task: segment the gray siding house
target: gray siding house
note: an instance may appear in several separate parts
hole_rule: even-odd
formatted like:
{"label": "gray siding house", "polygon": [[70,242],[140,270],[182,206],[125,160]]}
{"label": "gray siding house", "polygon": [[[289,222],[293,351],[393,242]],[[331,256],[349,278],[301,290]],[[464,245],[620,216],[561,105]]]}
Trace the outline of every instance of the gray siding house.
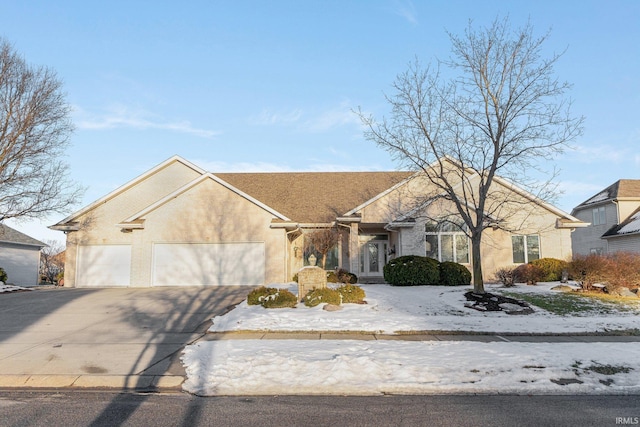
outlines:
{"label": "gray siding house", "polygon": [[23,286],[36,286],[39,282],[40,250],[47,245],[4,224],[0,223],[0,267],[4,269],[8,277],[8,283]]}
{"label": "gray siding house", "polygon": [[584,255],[593,254],[606,254],[621,251],[640,253],[640,180],[632,180],[624,179],[616,182],[579,205],[573,209],[572,215],[581,220],[590,223],[588,227],[576,229],[572,234],[572,246],[574,254]]}

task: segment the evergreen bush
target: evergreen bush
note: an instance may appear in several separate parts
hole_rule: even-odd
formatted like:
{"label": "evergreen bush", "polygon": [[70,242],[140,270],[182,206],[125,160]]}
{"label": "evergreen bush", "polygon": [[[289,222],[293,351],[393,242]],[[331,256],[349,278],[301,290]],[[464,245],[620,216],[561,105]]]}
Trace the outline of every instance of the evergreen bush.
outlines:
{"label": "evergreen bush", "polygon": [[309,307],[314,307],[321,303],[327,303],[335,305],[340,305],[342,298],[341,294],[338,290],[329,288],[322,288],[318,289],[312,289],[304,298],[304,304]]}
{"label": "evergreen bush", "polygon": [[533,265],[541,269],[542,273],[542,276],[539,281],[544,282],[560,281],[562,277],[562,271],[567,268],[568,263],[565,261],[553,258],[542,258],[529,262]]}
{"label": "evergreen bush", "polygon": [[394,286],[435,285],[440,283],[439,262],[435,259],[413,255],[399,257],[391,260],[385,265],[383,270],[385,281]]}
{"label": "evergreen bush", "polygon": [[265,308],[274,308],[295,307],[297,303],[297,297],[289,291],[285,289],[279,289],[262,286],[260,286],[249,293],[247,297],[247,305],[261,305]]}
{"label": "evergreen bush", "polygon": [[440,281],[440,285],[447,286],[469,285],[471,282],[471,273],[464,265],[453,262],[443,262],[439,264]]}
{"label": "evergreen bush", "polygon": [[291,308],[297,306],[297,299],[296,295],[285,289],[278,289],[277,293],[264,297],[262,301],[262,306],[265,308]]}
{"label": "evergreen bush", "polygon": [[8,279],[8,277],[4,269],[0,267],[0,281],[6,284]]}
{"label": "evergreen bush", "polygon": [[351,284],[345,284],[337,288],[337,292],[338,291],[342,297],[342,303],[362,303],[366,296],[365,292],[361,287]]}

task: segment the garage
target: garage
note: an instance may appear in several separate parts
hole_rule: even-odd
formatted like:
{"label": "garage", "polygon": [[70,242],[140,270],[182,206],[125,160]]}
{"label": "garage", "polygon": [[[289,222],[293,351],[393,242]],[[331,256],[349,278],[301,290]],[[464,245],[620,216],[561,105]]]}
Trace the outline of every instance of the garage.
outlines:
{"label": "garage", "polygon": [[88,245],[78,247],[78,262],[76,282],[76,286],[81,287],[99,287],[130,286],[131,258],[131,245]]}
{"label": "garage", "polygon": [[265,244],[261,242],[239,242],[235,243],[156,243],[153,249],[152,286],[181,286],[204,285],[212,286],[233,285],[245,285],[256,286],[264,284],[265,276]]}

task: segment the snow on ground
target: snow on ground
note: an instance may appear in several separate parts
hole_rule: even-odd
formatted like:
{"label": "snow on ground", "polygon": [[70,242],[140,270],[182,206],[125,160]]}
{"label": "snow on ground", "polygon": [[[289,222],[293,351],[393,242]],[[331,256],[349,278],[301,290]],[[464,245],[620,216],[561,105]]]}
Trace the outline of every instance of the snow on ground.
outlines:
{"label": "snow on ground", "polygon": [[[246,301],[224,316],[214,318],[210,331],[215,332],[248,330],[261,331],[360,331],[390,334],[409,331],[463,331],[509,333],[575,333],[633,329],[639,327],[640,298],[635,310],[614,315],[564,316],[558,316],[537,308],[534,314],[525,316],[509,315],[503,312],[484,313],[464,307],[464,293],[471,289],[464,287],[421,286],[417,287],[395,287],[387,285],[361,285],[367,296],[365,305],[346,304],[341,311],[333,312],[324,311],[321,306],[309,308],[300,303],[295,309],[265,309],[260,306],[248,306]],[[509,292],[548,293],[557,283],[547,283],[534,286],[521,285],[508,289]],[[505,288],[490,285],[485,288],[490,292],[499,292]],[[290,286],[293,292],[298,293],[295,284],[280,287]]]}
{"label": "snow on ground", "polygon": [[[556,394],[605,393],[640,394],[640,342],[554,343],[480,342],[463,341],[343,340],[290,340],[231,340],[203,341],[187,347],[181,357],[188,376],[182,388],[189,392],[201,395],[343,394],[367,395],[385,393],[408,394],[454,393],[523,393]],[[403,331],[456,331],[538,333],[574,333],[637,328],[640,306],[635,303],[633,311],[607,316],[559,316],[537,309],[535,314],[524,316],[480,312],[463,307],[465,287],[393,287],[385,285],[362,285],[367,294],[367,305],[346,304],[342,311],[328,312],[319,307],[308,308],[303,305],[290,309],[267,309],[242,303],[226,315],[214,318],[210,331],[362,331],[391,334]],[[508,292],[548,293],[554,284],[542,284],[537,286],[517,286]],[[488,286],[489,292],[500,292],[501,288]],[[295,291],[295,285],[280,285]]]}
{"label": "snow on ground", "polygon": [[[463,341],[449,342],[422,341],[288,340],[222,340],[199,342],[186,348],[183,358],[188,377],[182,388],[191,393],[202,395],[343,394],[347,395],[398,394],[477,393],[577,394],[636,394],[640,392],[640,345],[636,343],[561,343],[547,344],[495,342],[485,343]],[[603,365],[631,371],[605,375],[591,370]],[[563,385],[552,382],[569,379],[583,382]]]}
{"label": "snow on ground", "polygon": [[20,291],[24,291],[31,290],[31,289],[18,286],[5,284],[2,282],[0,282],[0,293],[9,292]]}

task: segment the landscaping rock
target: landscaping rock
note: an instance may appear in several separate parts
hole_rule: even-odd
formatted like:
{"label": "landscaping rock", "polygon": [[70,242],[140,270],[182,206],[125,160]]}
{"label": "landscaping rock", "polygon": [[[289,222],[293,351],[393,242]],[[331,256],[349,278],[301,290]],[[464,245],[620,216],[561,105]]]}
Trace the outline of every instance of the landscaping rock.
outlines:
{"label": "landscaping rock", "polygon": [[554,383],[562,386],[572,384],[583,384],[583,381],[577,379],[571,378],[561,378],[557,379],[550,379],[550,381]]}
{"label": "landscaping rock", "polygon": [[550,289],[550,290],[562,292],[572,292],[576,290],[570,286],[566,285],[558,285],[551,288]]}
{"label": "landscaping rock", "polygon": [[506,313],[513,315],[523,315],[532,314],[533,310],[529,307],[511,303],[503,303],[498,306]]}
{"label": "landscaping rock", "polygon": [[470,291],[465,294],[467,301],[472,301],[472,303],[466,303],[464,307],[472,308],[481,311],[504,311],[508,314],[531,314],[533,311],[527,302],[489,293],[478,294]]}
{"label": "landscaping rock", "polygon": [[614,289],[613,289],[609,292],[611,295],[615,295],[623,297],[637,297],[638,295],[630,290],[629,288],[625,287],[619,287]]}
{"label": "landscaping rock", "polygon": [[331,304],[326,304],[323,306],[323,310],[331,312],[338,311],[342,310],[343,308],[342,306]]}

